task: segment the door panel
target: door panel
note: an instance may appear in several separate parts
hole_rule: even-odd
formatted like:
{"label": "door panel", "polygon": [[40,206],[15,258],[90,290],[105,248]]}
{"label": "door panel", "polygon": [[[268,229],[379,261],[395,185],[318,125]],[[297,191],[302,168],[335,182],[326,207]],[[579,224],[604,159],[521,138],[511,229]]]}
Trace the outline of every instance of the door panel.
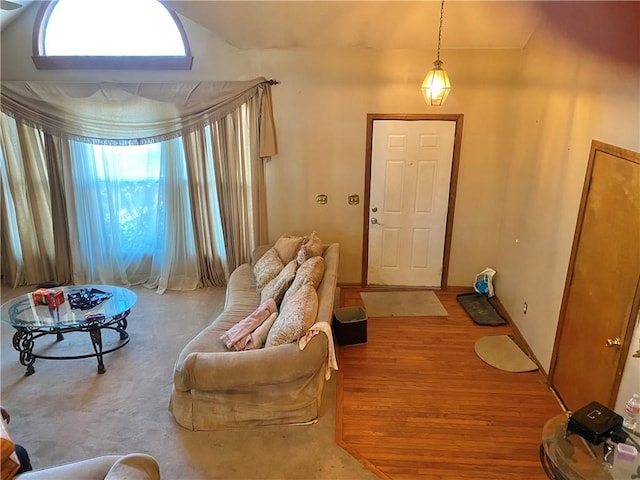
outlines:
{"label": "door panel", "polygon": [[367,280],[369,284],[437,287],[441,286],[451,178],[456,130],[456,122],[431,120],[417,121],[389,120],[374,120],[373,125],[371,160],[371,177],[369,207],[369,224]]}
{"label": "door panel", "polygon": [[637,295],[640,279],[640,155],[620,156],[623,150],[594,142],[583,197],[572,257],[554,351],[554,362],[551,373],[553,384],[568,409],[577,409],[594,400],[613,408],[621,374],[628,351],[632,329],[638,312]]}

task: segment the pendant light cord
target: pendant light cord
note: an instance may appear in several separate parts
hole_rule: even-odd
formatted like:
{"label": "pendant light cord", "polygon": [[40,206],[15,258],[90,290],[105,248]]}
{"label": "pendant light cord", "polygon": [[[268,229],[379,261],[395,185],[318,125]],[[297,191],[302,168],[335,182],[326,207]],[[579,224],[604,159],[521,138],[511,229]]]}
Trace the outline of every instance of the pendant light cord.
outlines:
{"label": "pendant light cord", "polygon": [[437,53],[437,61],[440,62],[440,50],[442,31],[443,20],[444,4],[444,0],[442,0],[441,4],[440,19],[438,36]]}

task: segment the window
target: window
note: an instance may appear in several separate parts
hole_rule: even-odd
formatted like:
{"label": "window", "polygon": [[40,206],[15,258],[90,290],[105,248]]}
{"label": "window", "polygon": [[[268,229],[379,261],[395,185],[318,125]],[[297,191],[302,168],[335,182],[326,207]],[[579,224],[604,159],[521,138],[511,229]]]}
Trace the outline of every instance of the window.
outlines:
{"label": "window", "polygon": [[[190,289],[202,285],[223,285],[230,271],[248,260],[256,244],[265,242],[263,160],[274,149],[274,137],[262,151],[260,121],[271,118],[270,101],[263,101],[268,82],[260,79],[235,85],[234,95],[229,95],[229,83],[204,82],[206,94],[198,100],[196,114],[187,111],[177,118],[148,106],[149,84],[142,84],[140,95],[131,95],[115,109],[108,108],[119,92],[130,93],[126,84],[94,84],[104,95],[85,97],[86,86],[8,82],[3,85],[3,101],[0,116],[0,172],[2,179],[0,198],[3,240],[0,244],[0,271],[11,286],[34,284],[53,279],[61,283],[143,284],[156,289]],[[189,84],[173,83],[173,89],[160,88],[159,102],[171,103]],[[58,108],[62,104],[68,107],[76,97],[84,100],[70,109]],[[50,107],[39,108],[43,98],[48,98]],[[19,95],[26,90],[33,96]]]}
{"label": "window", "polygon": [[117,242],[112,239],[109,244],[117,243],[121,251],[131,255],[149,255],[155,251],[157,232],[164,231],[163,217],[164,207],[163,196],[159,194],[161,163],[161,143],[145,145],[134,145],[120,146],[83,144],[87,150],[84,157],[81,156],[75,160],[81,162],[93,161],[92,168],[94,175],[82,178],[76,187],[83,202],[94,194],[97,207],[95,213],[100,212],[102,224],[112,226],[108,231],[110,235],[117,235]]}
{"label": "window", "polygon": [[190,69],[192,62],[189,46],[180,21],[174,13],[156,0],[60,0],[53,2],[44,2],[36,19],[34,35],[34,64],[40,69]]}

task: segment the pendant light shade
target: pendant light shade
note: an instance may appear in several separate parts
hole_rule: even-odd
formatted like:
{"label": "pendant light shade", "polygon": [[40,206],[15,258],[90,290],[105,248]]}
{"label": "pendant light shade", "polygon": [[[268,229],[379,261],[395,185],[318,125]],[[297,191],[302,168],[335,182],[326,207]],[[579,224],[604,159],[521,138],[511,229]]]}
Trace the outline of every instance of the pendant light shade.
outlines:
{"label": "pendant light shade", "polygon": [[422,84],[421,88],[426,104],[434,106],[439,106],[443,104],[451,90],[451,84],[447,73],[442,67],[443,63],[440,59],[440,52],[442,29],[444,6],[444,0],[442,0],[441,5],[439,29],[437,49],[437,59],[433,62],[434,68],[428,72]]}
{"label": "pendant light shade", "polygon": [[447,72],[442,67],[443,63],[439,60],[434,61],[434,68],[428,72],[422,84],[422,93],[427,104],[434,106],[439,106],[443,104],[447,97],[451,89],[450,81]]}

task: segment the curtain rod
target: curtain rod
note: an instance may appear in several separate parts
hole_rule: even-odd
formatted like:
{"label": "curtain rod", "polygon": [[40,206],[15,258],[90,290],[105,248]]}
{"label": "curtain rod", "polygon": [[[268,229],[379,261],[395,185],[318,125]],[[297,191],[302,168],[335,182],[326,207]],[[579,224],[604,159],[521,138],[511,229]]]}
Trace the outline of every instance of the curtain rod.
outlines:
{"label": "curtain rod", "polygon": [[280,82],[278,80],[270,79],[269,81],[268,79],[268,84],[272,86],[273,85],[278,85]]}

